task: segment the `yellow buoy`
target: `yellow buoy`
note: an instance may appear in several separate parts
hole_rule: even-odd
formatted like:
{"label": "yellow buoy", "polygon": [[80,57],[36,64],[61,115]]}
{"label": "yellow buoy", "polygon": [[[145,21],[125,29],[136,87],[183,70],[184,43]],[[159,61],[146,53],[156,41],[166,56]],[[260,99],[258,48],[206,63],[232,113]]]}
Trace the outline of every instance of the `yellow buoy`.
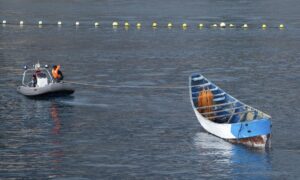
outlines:
{"label": "yellow buoy", "polygon": [[213,24],[212,27],[218,27],[218,25],[217,24]]}
{"label": "yellow buoy", "polygon": [[22,21],[20,21],[20,25],[23,25],[25,23]]}
{"label": "yellow buoy", "polygon": [[80,24],[79,20],[78,22],[77,20],[75,23],[76,26],[79,26]]}
{"label": "yellow buoy", "polygon": [[59,26],[63,24],[61,23],[63,22],[59,21],[57,23]]}
{"label": "yellow buoy", "polygon": [[248,26],[249,25],[245,24],[241,27],[246,28],[248,28]]}
{"label": "yellow buoy", "polygon": [[199,24],[198,25],[199,28],[203,28],[205,26],[201,23]]}
{"label": "yellow buoy", "polygon": [[264,29],[268,27],[267,26],[266,24],[262,24],[262,28]]}
{"label": "yellow buoy", "polygon": [[4,21],[3,19],[2,24],[6,24],[7,23],[5,19]]}
{"label": "yellow buoy", "polygon": [[125,21],[124,26],[128,26],[127,27],[130,25],[127,21],[126,23]]}
{"label": "yellow buoy", "polygon": [[94,25],[95,27],[99,26],[99,22],[95,22]]}
{"label": "yellow buoy", "polygon": [[42,25],[43,23],[44,22],[40,21],[39,20],[38,25]]}
{"label": "yellow buoy", "polygon": [[155,22],[153,22],[152,25],[152,27],[156,28],[157,27],[157,23]]}
{"label": "yellow buoy", "polygon": [[231,28],[235,27],[234,24],[230,24],[229,27]]}
{"label": "yellow buoy", "polygon": [[182,28],[186,29],[187,27],[187,23],[183,23],[182,26]]}
{"label": "yellow buoy", "polygon": [[281,24],[280,23],[279,28],[283,29],[285,27],[283,26],[285,25]]}
{"label": "yellow buoy", "polygon": [[226,27],[226,23],[225,22],[221,22],[220,25],[221,28],[225,28]]}
{"label": "yellow buoy", "polygon": [[117,25],[118,27],[118,22],[114,21],[112,24],[112,26],[116,27]]}
{"label": "yellow buoy", "polygon": [[168,28],[172,28],[173,25],[170,21],[167,25]]}
{"label": "yellow buoy", "polygon": [[136,26],[137,28],[141,28],[141,23],[137,23]]}

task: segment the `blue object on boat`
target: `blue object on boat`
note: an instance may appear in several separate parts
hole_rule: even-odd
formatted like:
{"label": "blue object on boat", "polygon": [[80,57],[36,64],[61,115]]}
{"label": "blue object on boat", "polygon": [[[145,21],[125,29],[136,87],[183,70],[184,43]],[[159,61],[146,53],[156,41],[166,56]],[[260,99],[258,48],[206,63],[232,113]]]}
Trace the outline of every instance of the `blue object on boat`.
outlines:
{"label": "blue object on boat", "polygon": [[254,120],[246,122],[238,123],[233,123],[231,127],[231,133],[237,138],[247,138],[262,135],[266,135],[271,133],[271,121],[270,123],[269,119],[260,119],[258,120]]}

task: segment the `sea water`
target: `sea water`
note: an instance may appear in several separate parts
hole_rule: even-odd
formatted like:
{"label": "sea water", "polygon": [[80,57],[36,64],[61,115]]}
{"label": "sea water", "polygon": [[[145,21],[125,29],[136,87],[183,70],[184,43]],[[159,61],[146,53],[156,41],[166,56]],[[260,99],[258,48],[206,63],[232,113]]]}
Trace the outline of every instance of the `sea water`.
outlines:
{"label": "sea water", "polygon": [[[295,0],[283,1],[276,0],[256,1],[239,0],[235,1],[188,0],[184,1],[159,0],[149,1],[114,1],[76,0],[68,1],[0,0],[0,20],[7,20],[7,25],[0,25],[0,178],[35,179],[49,178],[60,179],[211,179],[295,179],[299,177],[300,144],[299,140],[300,116],[299,102],[300,74],[299,49],[300,45],[299,2]],[[189,101],[188,76],[195,71],[201,73],[236,98],[272,116],[272,149],[261,151],[229,143],[207,133],[197,121]],[[42,64],[60,64],[66,80],[75,82],[76,93],[70,97],[36,100],[27,98],[17,93],[16,89],[21,83],[23,65],[32,65],[38,61]],[[236,28],[210,28],[211,24],[223,22],[236,24]],[[119,26],[113,30],[112,25],[113,20],[119,22]],[[123,24],[126,20],[131,24],[126,30]],[[158,26],[155,30],[151,26],[152,22],[157,22]],[[189,26],[184,30],[180,27],[183,22]],[[166,28],[168,22],[174,23],[171,29]],[[239,27],[245,23],[249,24],[247,29]],[[141,23],[141,29],[134,27],[137,22]],[[196,26],[200,23],[205,25],[201,30]],[[282,23],[286,26],[283,30],[277,27]],[[267,24],[267,29],[260,29],[263,23]],[[44,22],[42,26],[36,25],[40,20]],[[57,21],[62,21],[62,25],[57,27]],[[18,25],[21,20],[25,22],[23,26]],[[79,26],[73,25],[77,21],[81,22]],[[100,25],[95,28],[96,20]]]}

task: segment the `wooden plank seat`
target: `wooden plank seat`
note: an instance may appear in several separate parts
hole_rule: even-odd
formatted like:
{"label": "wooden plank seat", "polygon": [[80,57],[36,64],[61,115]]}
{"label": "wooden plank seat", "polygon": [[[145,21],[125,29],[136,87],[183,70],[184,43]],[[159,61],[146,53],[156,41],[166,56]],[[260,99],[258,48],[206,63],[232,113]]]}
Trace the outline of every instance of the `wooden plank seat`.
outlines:
{"label": "wooden plank seat", "polygon": [[[226,97],[225,96],[221,96],[221,97],[214,98],[213,101],[215,104],[219,103],[219,104],[224,102],[226,99]],[[198,100],[198,97],[193,97],[193,100],[194,104],[197,104]]]}
{"label": "wooden plank seat", "polygon": [[199,81],[204,79],[204,77],[203,76],[199,76],[197,77],[193,77],[192,80],[195,81]]}
{"label": "wooden plank seat", "polygon": [[204,89],[208,89],[206,88],[210,89],[212,88],[210,88],[211,84],[210,82],[206,83],[200,85],[196,85],[192,86],[192,92],[193,94],[197,93],[198,95],[199,91],[200,91]]}
{"label": "wooden plank seat", "polygon": [[[220,89],[217,87],[212,88],[208,89],[213,92],[213,93],[218,91]],[[199,94],[200,89],[197,91],[193,91],[192,94],[194,96],[196,94]],[[199,95],[197,95],[197,96],[198,96]]]}
{"label": "wooden plank seat", "polygon": [[[223,96],[227,93],[221,92],[223,93],[214,94],[214,97]],[[193,96],[192,98],[194,99],[198,99],[198,94],[197,96]]]}
{"label": "wooden plank seat", "polygon": [[210,120],[211,120],[224,117],[230,117],[234,115],[240,114],[244,114],[250,112],[255,112],[255,110],[244,110],[246,111],[234,112],[236,113],[231,113],[220,115],[213,116],[209,117],[206,118]]}
{"label": "wooden plank seat", "polygon": [[211,83],[209,82],[205,82],[207,83],[195,85],[191,86],[192,88],[195,87],[205,87],[211,85]]}
{"label": "wooden plank seat", "polygon": [[198,73],[194,73],[191,75],[191,79],[192,78],[203,76],[202,75]]}
{"label": "wooden plank seat", "polygon": [[216,103],[224,101],[226,98],[227,97],[223,96],[221,97],[215,98],[212,100]]}
{"label": "wooden plank seat", "polygon": [[199,109],[197,110],[202,109],[208,108],[212,107],[210,108],[218,107],[222,106],[233,105],[237,102],[239,101],[230,101],[232,102],[220,103],[222,104],[217,104],[210,106],[208,106],[196,107],[196,109]]}
{"label": "wooden plank seat", "polygon": [[226,111],[228,112],[229,111],[234,111],[238,109],[244,108],[247,106],[240,106],[238,107],[229,108],[225,109],[219,110],[203,113],[200,114],[204,115],[213,114]]}
{"label": "wooden plank seat", "polygon": [[223,92],[220,92],[222,93],[218,93],[213,95],[214,97],[223,96],[227,93]]}

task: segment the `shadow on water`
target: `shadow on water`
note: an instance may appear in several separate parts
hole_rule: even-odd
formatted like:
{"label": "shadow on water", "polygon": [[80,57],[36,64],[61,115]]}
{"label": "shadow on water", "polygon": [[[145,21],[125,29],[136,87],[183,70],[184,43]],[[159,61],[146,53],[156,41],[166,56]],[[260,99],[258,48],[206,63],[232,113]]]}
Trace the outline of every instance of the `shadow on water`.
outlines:
{"label": "shadow on water", "polygon": [[194,145],[198,151],[200,156],[205,156],[210,159],[212,159],[211,163],[201,167],[202,168],[201,172],[204,172],[210,169],[218,169],[219,173],[224,173],[224,179],[229,173],[233,177],[238,178],[242,176],[248,179],[253,179],[257,178],[262,179],[271,179],[272,166],[270,162],[269,151],[267,150],[248,148],[242,145],[232,144],[219,138],[204,132],[199,132],[194,137]]}
{"label": "shadow on water", "polygon": [[73,96],[68,93],[54,93],[52,94],[48,94],[37,96],[30,96],[26,97],[29,99],[36,100],[43,100],[47,101],[57,99],[71,100],[74,99],[74,96]]}

